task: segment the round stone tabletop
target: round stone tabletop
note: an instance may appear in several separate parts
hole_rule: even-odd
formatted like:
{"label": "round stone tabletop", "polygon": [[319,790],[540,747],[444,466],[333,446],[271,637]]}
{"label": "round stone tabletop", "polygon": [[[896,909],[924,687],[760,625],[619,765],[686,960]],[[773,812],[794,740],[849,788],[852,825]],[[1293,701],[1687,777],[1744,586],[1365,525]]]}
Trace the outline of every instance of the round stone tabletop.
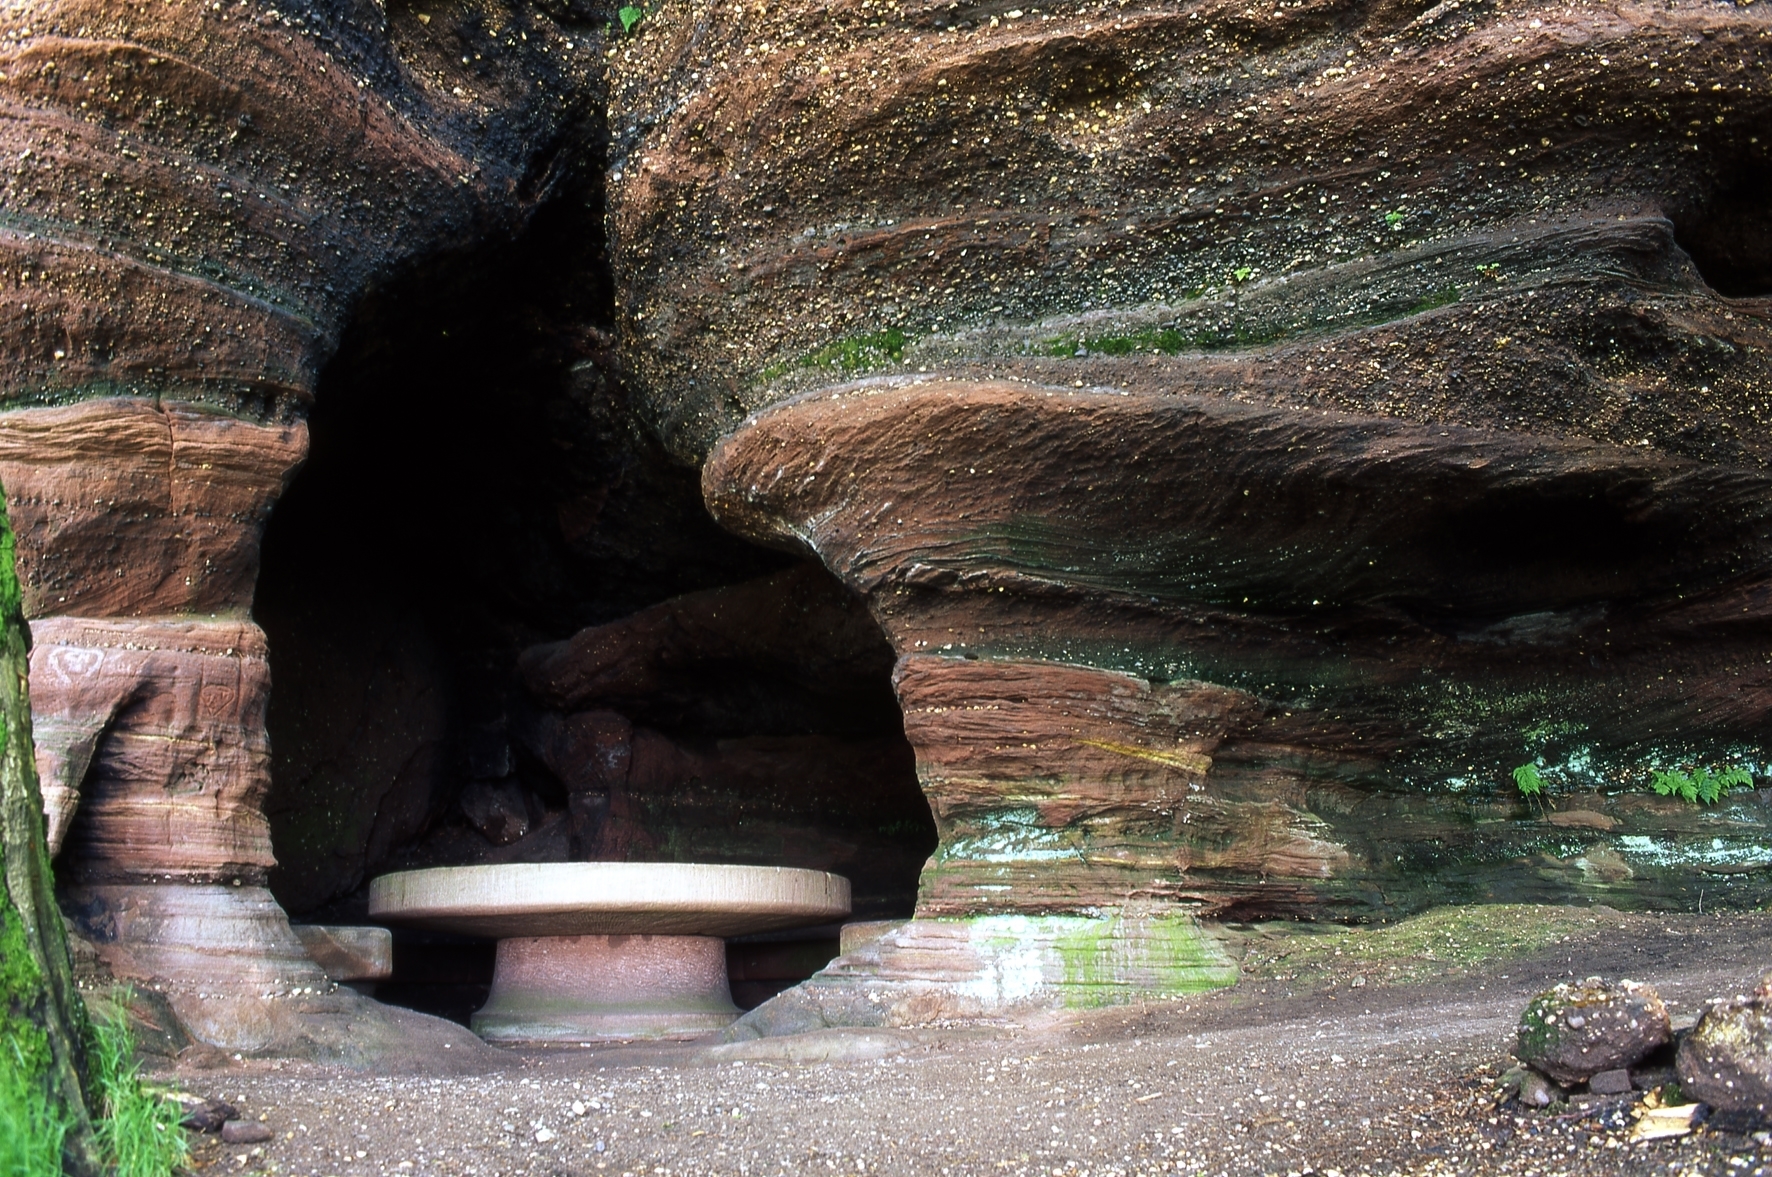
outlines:
{"label": "round stone tabletop", "polygon": [[596,935],[691,935],[728,937],[838,920],[850,913],[850,883],[840,876],[807,869],[729,865],[597,862],[488,865],[399,872],[374,879],[369,892],[369,916],[379,921],[496,938]]}

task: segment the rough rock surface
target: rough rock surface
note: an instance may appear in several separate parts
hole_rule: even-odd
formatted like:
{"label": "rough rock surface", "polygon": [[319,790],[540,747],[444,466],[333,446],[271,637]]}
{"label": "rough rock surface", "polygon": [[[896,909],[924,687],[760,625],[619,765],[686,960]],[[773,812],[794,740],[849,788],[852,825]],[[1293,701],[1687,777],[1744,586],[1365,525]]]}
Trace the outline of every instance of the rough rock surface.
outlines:
{"label": "rough rock surface", "polygon": [[[815,552],[871,605],[901,657],[894,680],[944,842],[923,882],[924,913],[1079,909],[1123,895],[1162,897],[1223,912],[1366,912],[1442,899],[1614,894],[1626,903],[1683,894],[1692,857],[1664,855],[1655,839],[1697,835],[1709,817],[1647,793],[1651,768],[1677,746],[1702,755],[1759,738],[1767,722],[1764,666],[1748,651],[1768,620],[1760,586],[1772,582],[1772,551],[1759,551],[1766,473],[1611,444],[1250,403],[1180,388],[1070,389],[1019,383],[902,377],[805,395],[754,416],[709,457],[703,483],[716,516],[742,534]],[[1584,796],[1582,825],[1557,824],[1559,851],[1512,787],[1508,770],[1536,754]],[[1698,861],[1721,873],[1764,857],[1765,801],[1751,793],[1721,805],[1729,838],[1694,840]],[[1750,874],[1728,880],[1743,900],[1760,892]]]}
{"label": "rough rock surface", "polygon": [[855,1],[781,4],[762,12],[666,6],[611,58],[611,206],[621,325],[654,415],[680,452],[695,456],[750,411],[857,366],[972,366],[1047,381],[1124,384],[1144,377],[1307,410],[1335,407],[1428,425],[1486,424],[1530,434],[1566,432],[1720,461],[1757,461],[1766,409],[1752,392],[1765,370],[1763,296],[1772,292],[1772,241],[1761,193],[1768,170],[1768,15],[1760,6],[1363,3],[1107,2],[1022,8]]}
{"label": "rough rock surface", "polygon": [[373,1066],[381,1059],[431,1056],[443,1066],[470,1066],[486,1061],[486,1048],[463,1027],[415,1013],[382,1006],[332,982],[307,953],[275,900],[263,887],[142,883],[77,885],[64,889],[60,899],[73,931],[94,949],[95,959],[86,964],[82,985],[105,993],[120,981],[144,988],[169,1005],[183,1030],[199,1041],[232,1052],[273,1057],[293,1056],[351,1067]]}
{"label": "rough rock surface", "polygon": [[1667,1009],[1653,988],[1627,981],[1612,984],[1592,976],[1581,983],[1562,983],[1534,998],[1520,1017],[1515,1054],[1525,1063],[1563,1084],[1579,1084],[1602,1072],[1631,1067],[1673,1039]]}
{"label": "rough rock surface", "polygon": [[1126,909],[1083,916],[985,916],[967,920],[911,920],[835,959],[816,976],[747,1013],[721,1035],[727,1041],[800,1034],[841,1026],[909,1026],[1051,1008],[1083,1009],[1122,1004],[1158,994],[1192,993],[1235,983],[1238,970],[1216,938],[1204,932],[1190,916],[1129,905]]}
{"label": "rough rock surface", "polygon": [[[568,100],[596,49],[536,9],[481,0],[424,22],[416,10],[337,0],[283,13],[262,5],[165,5],[148,12],[109,0],[57,0],[0,16],[0,87],[15,113],[2,134],[16,163],[0,196],[10,216],[1,299],[11,346],[0,366],[0,384],[11,401],[68,401],[138,392],[287,420],[310,397],[317,373],[356,297],[404,260],[516,225],[548,191],[548,144],[576,111]],[[481,64],[458,64],[464,50]]]}
{"label": "rough rock surface", "polygon": [[173,619],[92,620],[57,617],[33,621],[32,692],[37,759],[54,846],[65,845],[64,866],[81,881],[262,881],[273,857],[262,805],[269,779],[264,714],[270,684],[263,634],[250,622]]}
{"label": "rough rock surface", "polygon": [[258,569],[258,543],[270,507],[306,451],[306,430],[301,422],[262,425],[181,405],[134,398],[99,398],[61,407],[19,410],[0,414],[0,471],[18,538],[26,608],[33,617],[64,614],[106,617],[237,611],[249,606]]}
{"label": "rough rock surface", "polygon": [[547,708],[522,730],[523,744],[565,792],[571,855],[587,860],[716,862],[801,867],[834,872],[852,880],[856,913],[863,918],[911,913],[917,876],[934,841],[928,806],[917,788],[913,755],[890,691],[892,651],[860,600],[816,564],[802,564],[771,577],[673,598],[622,620],[583,630],[568,641],[533,647],[520,662],[530,694]]}
{"label": "rough rock surface", "polygon": [[[620,335],[646,414],[679,455],[701,460],[710,506],[735,531],[819,558],[868,601],[901,655],[900,694],[944,841],[922,892],[925,913],[1075,910],[1129,892],[1228,914],[1375,914],[1443,899],[1597,897],[1624,904],[1684,901],[1701,866],[1730,903],[1762,900],[1767,812],[1761,797],[1728,800],[1720,837],[1646,791],[1653,769],[1764,761],[1766,584],[1763,532],[1772,226],[1766,214],[1769,19],[1764,7],[1361,4],[1106,3],[1019,8],[856,2],[738,11],[664,8],[612,54],[610,210]],[[1523,762],[1582,799],[1549,826],[1509,779]],[[1222,716],[1163,715],[1169,693],[1222,695]],[[1038,675],[1073,682],[1080,695],[1015,691]],[[1157,709],[1127,729],[1119,695]]]}
{"label": "rough rock surface", "polygon": [[303,421],[321,368],[364,292],[426,255],[514,232],[554,192],[571,151],[561,134],[580,115],[599,41],[530,6],[474,0],[433,15],[347,0],[279,10],[263,4],[133,6],[108,0],[61,0],[0,12],[0,143],[14,162],[0,185],[0,334],[0,467],[18,523],[19,561],[37,634],[33,689],[53,825],[66,830],[68,894],[108,961],[131,977],[176,986],[172,1007],[197,1036],[214,1043],[360,1059],[395,1042],[404,1027],[353,996],[314,1011],[272,1001],[265,993],[324,984],[261,883],[273,860],[265,817],[267,665],[263,634],[247,621],[266,513],[307,446]]}
{"label": "rough rock surface", "polygon": [[387,978],[392,972],[393,945],[391,933],[386,928],[315,925],[294,925],[292,930],[308,955],[331,980],[342,982],[371,982]]}
{"label": "rough rock surface", "polygon": [[1692,1098],[1707,1103],[1719,1111],[1740,1114],[1763,1123],[1772,1118],[1772,974],[1762,978],[1752,994],[1712,1002],[1691,1032],[1681,1039],[1676,1063],[1683,1091]]}
{"label": "rough rock surface", "polygon": [[775,575],[742,584],[677,597],[609,624],[587,628],[567,641],[532,647],[519,663],[527,686],[541,704],[566,712],[608,707],[654,727],[722,735],[756,735],[890,731],[898,719],[887,683],[894,655],[861,601],[816,564],[802,564]]}
{"label": "rough rock surface", "polygon": [[[665,3],[616,44],[578,3],[175,5],[56,0],[0,13],[0,146],[14,162],[0,186],[0,401],[51,415],[26,450],[92,442],[77,402],[133,397],[117,438],[200,406],[234,415],[207,474],[178,473],[179,424],[168,425],[172,475],[140,474],[114,450],[91,484],[13,452],[5,474],[45,488],[50,509],[20,537],[40,600],[91,617],[244,607],[255,523],[300,450],[298,422],[365,295],[447,253],[498,249],[588,156],[607,162],[610,296],[554,363],[625,371],[633,427],[686,466],[706,459],[708,498],[737,530],[823,560],[889,631],[923,782],[946,824],[923,899],[927,913],[1073,912],[1129,899],[1226,914],[1388,914],[1440,898],[1600,898],[1623,904],[1767,899],[1767,795],[1735,796],[1705,815],[1641,791],[1650,769],[1765,763],[1769,558],[1765,536],[1772,254],[1767,6],[1291,1],[1260,11],[1222,0],[1089,3],[1075,9],[795,0],[762,11]],[[300,894],[324,903],[437,816],[436,731],[448,726],[414,674],[418,717],[384,742],[354,741],[338,763],[376,769],[358,797],[348,770],[302,776],[328,795],[299,816]],[[490,659],[459,749],[468,779],[502,789],[523,775]],[[639,547],[604,503],[655,484],[640,476],[561,500],[557,536],[576,551]],[[565,784],[512,854],[593,838],[616,796]],[[589,695],[560,713],[611,712],[689,752],[760,731],[694,734]],[[1522,760],[1583,799],[1549,824],[1508,790]],[[475,653],[573,632],[511,609]],[[694,698],[671,686],[648,696],[684,715],[731,709],[731,691]],[[907,382],[830,399],[829,386],[870,367]],[[100,521],[56,505],[89,491],[117,508]],[[174,875],[197,878],[221,840],[210,831]]]}

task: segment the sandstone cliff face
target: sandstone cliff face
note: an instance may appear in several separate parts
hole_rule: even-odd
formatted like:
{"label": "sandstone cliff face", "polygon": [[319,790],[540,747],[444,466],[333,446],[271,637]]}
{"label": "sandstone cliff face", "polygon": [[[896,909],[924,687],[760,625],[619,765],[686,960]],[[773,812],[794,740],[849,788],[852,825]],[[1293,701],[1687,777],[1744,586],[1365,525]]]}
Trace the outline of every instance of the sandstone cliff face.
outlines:
{"label": "sandstone cliff face", "polygon": [[[1641,788],[1653,768],[1766,766],[1768,372],[1772,327],[1772,21],[1764,5],[1101,2],[1062,8],[867,0],[752,6],[660,5],[620,39],[578,4],[159,6],[62,0],[0,13],[0,208],[0,475],[12,495],[37,651],[43,755],[79,917],[129,975],[200,978],[215,957],[187,951],[207,909],[261,959],[239,987],[311,988],[265,878],[266,645],[248,615],[266,518],[302,457],[322,365],[344,349],[328,395],[359,399],[403,368],[419,390],[378,413],[458,421],[445,481],[334,481],[320,537],[359,491],[412,496],[400,543],[455,553],[456,529],[495,536],[481,580],[385,551],[373,529],[354,530],[351,573],[399,564],[373,601],[324,592],[327,575],[283,579],[265,624],[297,639],[285,712],[285,889],[307,906],[340,900],[381,862],[408,856],[722,855],[869,871],[887,898],[927,844],[926,817],[901,786],[911,756],[941,839],[921,879],[920,912],[999,921],[947,939],[916,927],[875,953],[880,974],[994,968],[984,943],[1029,928],[1056,986],[1068,937],[1204,985],[1223,973],[1175,914],[1373,916],[1444,898],[1580,897],[1681,904],[1696,884],[1737,903],[1766,900],[1767,793],[1740,793],[1703,812]],[[610,235],[558,253],[571,288],[543,326],[489,317],[467,353],[440,340],[464,320],[390,313],[463,256],[482,266],[563,191]],[[821,561],[842,584],[743,583],[780,565],[715,543],[686,472],[699,466],[707,507],[736,534]],[[500,464],[475,460],[485,402],[539,404]],[[282,1032],[188,1000],[180,1014],[262,1046]],[[411,576],[467,603],[453,629],[416,616]],[[364,466],[442,435],[393,429],[339,461]],[[1530,762],[1552,783],[1555,809],[1521,801],[1506,774]],[[430,758],[454,738],[468,788],[456,803]],[[551,447],[545,479],[519,453],[537,437]]]}
{"label": "sandstone cliff face", "polygon": [[1761,461],[1764,295],[1772,290],[1772,233],[1766,221],[1768,16],[1760,6],[1277,4],[1092,3],[1074,7],[857,2],[704,10],[667,6],[612,58],[611,220],[624,329],[656,418],[684,454],[696,454],[749,411],[848,368],[953,366],[1069,384],[1144,380],[1299,408],[1335,408],[1426,424],[1472,424],[1640,443],[1709,461]]}
{"label": "sandstone cliff face", "polygon": [[18,558],[30,616],[122,617],[243,611],[250,602],[258,570],[258,543],[271,507],[304,455],[307,436],[302,422],[262,425],[189,406],[131,398],[101,398],[53,408],[17,409],[0,416],[0,470],[11,515],[24,537]]}
{"label": "sandstone cliff face", "polygon": [[[1767,817],[1762,793],[1732,797],[1712,816],[1647,793],[1653,768],[1673,759],[1759,758],[1766,728],[1764,474],[1612,445],[1247,406],[1195,395],[915,379],[817,393],[761,413],[716,450],[704,474],[710,500],[729,527],[814,550],[870,601],[901,655],[894,680],[944,842],[924,877],[920,912],[1079,911],[1118,898],[1170,899],[1215,912],[1365,915],[1434,900],[1586,894],[1675,902],[1697,867],[1717,872],[1715,889],[1753,896]],[[1514,793],[1508,770],[1537,756],[1571,795],[1549,823]]]}
{"label": "sandstone cliff face", "polygon": [[109,0],[61,0],[0,15],[0,88],[11,110],[1,135],[14,162],[1,195],[10,216],[1,300],[10,347],[0,369],[11,401],[69,401],[99,395],[147,393],[288,419],[310,398],[318,366],[336,344],[343,320],[364,288],[404,260],[518,225],[550,181],[548,143],[566,123],[593,47],[521,6],[469,3],[433,24],[414,11],[345,0],[278,10],[262,5],[165,5],[150,12]]}
{"label": "sandstone cliff face", "polygon": [[305,417],[319,371],[364,292],[420,257],[517,230],[560,178],[562,131],[578,112],[595,47],[551,18],[497,3],[456,5],[443,19],[369,4],[133,6],[101,0],[10,7],[0,18],[0,141],[12,162],[0,190],[7,228],[0,235],[0,470],[18,532],[20,571],[37,642],[33,679],[43,773],[68,883],[67,903],[114,973],[168,984],[181,1017],[211,1041],[261,1050],[300,1040],[301,1018],[256,1008],[268,986],[293,994],[323,983],[262,884],[273,859],[263,808],[270,778],[265,719],[270,680],[264,636],[248,619],[266,516],[306,451]]}
{"label": "sandstone cliff face", "polygon": [[[1074,7],[865,3],[663,12],[612,57],[611,227],[624,336],[653,419],[682,454],[702,456],[709,505],[735,531],[818,557],[867,600],[901,656],[895,682],[943,842],[922,881],[921,913],[1065,912],[1146,899],[1211,912],[1367,915],[1444,898],[1574,895],[1675,903],[1702,868],[1719,889],[1753,902],[1768,851],[1764,794],[1738,794],[1705,818],[1647,792],[1655,767],[1739,765],[1762,772],[1767,735],[1765,494],[1772,223],[1764,202],[1772,26],[1762,8],[1308,3],[1275,5],[1098,3]],[[1568,794],[1554,823],[1518,795],[1508,774],[1526,763]]]}

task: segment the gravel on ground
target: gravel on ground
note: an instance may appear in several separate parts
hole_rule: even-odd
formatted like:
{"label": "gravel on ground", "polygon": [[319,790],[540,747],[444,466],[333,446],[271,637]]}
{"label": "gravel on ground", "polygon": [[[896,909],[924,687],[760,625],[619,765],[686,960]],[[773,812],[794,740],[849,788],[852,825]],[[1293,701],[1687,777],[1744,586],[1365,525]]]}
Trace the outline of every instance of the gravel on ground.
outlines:
{"label": "gravel on ground", "polygon": [[[1128,1177],[1163,1174],[1387,1177],[1391,1174],[1658,1174],[1670,1177],[1763,1177],[1772,1171],[1772,1147],[1760,1139],[1704,1128],[1682,1139],[1630,1144],[1628,1104],[1532,1111],[1495,1103],[1496,1079],[1507,1066],[1518,1014],[1533,994],[1569,976],[1627,977],[1656,984],[1677,1018],[1699,1012],[1705,999],[1744,990],[1772,963],[1772,915],[1649,916],[1569,908],[1510,912],[1507,923],[1538,918],[1556,926],[1529,941],[1526,954],[1424,951],[1417,936],[1405,969],[1373,952],[1397,947],[1373,932],[1324,933],[1268,927],[1239,930],[1246,977],[1236,988],[1191,997],[1029,1019],[1021,1024],[930,1026],[891,1032],[826,1032],[815,1052],[781,1038],[716,1050],[702,1043],[507,1051],[484,1073],[469,1075],[349,1073],[291,1061],[234,1060],[218,1070],[182,1067],[164,1077],[196,1095],[222,1098],[274,1131],[270,1143],[235,1147],[203,1135],[192,1157],[198,1171],[317,1177],[656,1177],[913,1174],[947,1177]],[[1289,939],[1307,936],[1303,951],[1288,951]]]}

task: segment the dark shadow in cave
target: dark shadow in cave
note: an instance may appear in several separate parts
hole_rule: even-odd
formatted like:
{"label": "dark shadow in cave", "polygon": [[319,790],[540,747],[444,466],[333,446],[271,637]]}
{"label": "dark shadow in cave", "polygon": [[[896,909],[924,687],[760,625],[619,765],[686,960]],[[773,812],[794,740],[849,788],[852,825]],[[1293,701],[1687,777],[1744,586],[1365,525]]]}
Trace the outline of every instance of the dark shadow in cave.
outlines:
{"label": "dark shadow in cave", "polygon": [[[367,880],[399,867],[567,858],[567,789],[523,744],[539,713],[514,673],[520,651],[689,592],[754,580],[792,563],[719,530],[703,508],[697,471],[674,464],[627,410],[607,346],[611,309],[600,202],[579,192],[543,208],[523,237],[434,260],[367,298],[321,379],[310,420],[311,456],[274,512],[265,537],[254,615],[270,637],[272,787],[267,806],[278,863],[270,884],[297,922],[362,922]],[[640,746],[651,750],[648,804],[694,793],[735,738],[767,770],[747,733],[698,722],[702,714],[732,715],[730,675],[706,679],[707,707],[683,697],[598,703],[632,711]],[[461,1017],[472,1009],[491,960],[484,946],[399,934],[390,1000]],[[897,806],[914,796],[917,818],[890,833],[918,865],[935,839],[905,744]],[[792,821],[776,823],[774,850],[753,839],[732,861],[794,858]],[[624,855],[668,857],[671,829],[655,829]],[[511,830],[484,821],[486,796],[515,800]],[[860,695],[890,702],[888,650],[879,682]],[[684,807],[654,804],[647,811],[669,824]],[[892,894],[914,895],[915,867]],[[682,788],[659,771],[684,771]],[[854,722],[878,730],[873,713]]]}
{"label": "dark shadow in cave", "polygon": [[1720,181],[1707,200],[1675,219],[1675,240],[1689,255],[1707,284],[1722,295],[1738,298],[1772,296],[1772,159],[1762,158],[1744,161]]}

